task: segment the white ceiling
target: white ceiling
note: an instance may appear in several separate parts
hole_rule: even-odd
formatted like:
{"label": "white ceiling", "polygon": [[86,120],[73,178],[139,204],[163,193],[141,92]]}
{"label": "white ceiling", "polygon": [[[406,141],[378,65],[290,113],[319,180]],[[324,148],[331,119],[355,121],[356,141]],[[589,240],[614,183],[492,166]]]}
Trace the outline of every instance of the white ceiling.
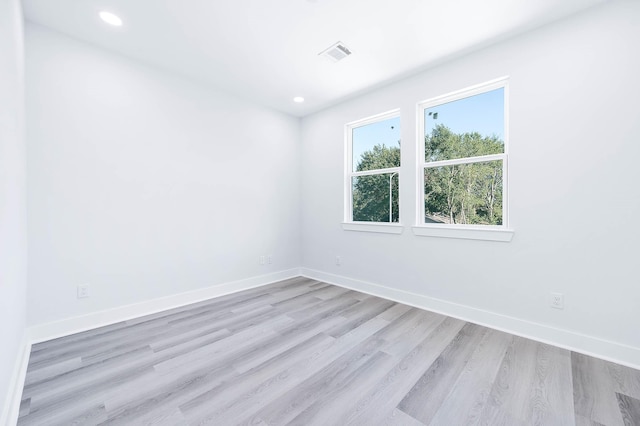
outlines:
{"label": "white ceiling", "polygon": [[[607,0],[225,0],[23,0],[25,16],[29,20],[86,41],[177,73],[294,115],[302,116],[321,109],[362,91],[406,76],[444,59],[514,35],[577,12]],[[343,41],[354,53],[337,64],[320,57],[318,53],[338,41]],[[110,27],[98,18],[100,10],[108,10],[120,16],[125,23],[121,28]],[[292,102],[293,96],[303,96],[306,100],[302,105]]]}

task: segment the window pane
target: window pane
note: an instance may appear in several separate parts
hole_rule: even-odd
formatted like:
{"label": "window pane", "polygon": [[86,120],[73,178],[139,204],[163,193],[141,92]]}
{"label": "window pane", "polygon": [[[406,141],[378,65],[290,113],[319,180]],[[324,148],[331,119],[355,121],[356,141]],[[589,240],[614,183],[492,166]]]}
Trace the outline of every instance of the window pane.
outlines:
{"label": "window pane", "polygon": [[400,167],[400,117],[395,117],[352,129],[352,163],[353,171],[363,171],[396,167]]}
{"label": "window pane", "polygon": [[[399,216],[398,189],[399,179],[397,173],[384,174],[361,176],[352,178],[353,210],[353,221],[382,222],[399,222]],[[391,199],[391,218],[389,213],[390,209],[390,197]]]}
{"label": "window pane", "polygon": [[425,223],[432,224],[461,224],[502,225],[503,175],[503,169],[502,160],[431,168],[426,168],[424,173],[425,185]]}
{"label": "window pane", "polygon": [[504,149],[504,88],[494,90],[433,107],[424,110],[425,136],[425,161],[436,161],[503,153]]}

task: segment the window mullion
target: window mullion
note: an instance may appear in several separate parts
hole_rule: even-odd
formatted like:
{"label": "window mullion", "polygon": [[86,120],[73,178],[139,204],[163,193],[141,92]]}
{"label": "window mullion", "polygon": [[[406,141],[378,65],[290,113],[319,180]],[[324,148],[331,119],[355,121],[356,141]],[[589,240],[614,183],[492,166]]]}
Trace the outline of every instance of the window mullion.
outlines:
{"label": "window mullion", "polygon": [[394,173],[398,173],[400,170],[399,166],[394,168],[381,169],[377,169],[355,172],[353,172],[349,175],[352,177],[364,176],[373,175],[383,174]]}
{"label": "window mullion", "polygon": [[490,155],[481,156],[473,157],[467,157],[449,160],[444,160],[427,162],[423,163],[423,168],[430,168],[447,166],[463,164],[469,164],[474,163],[495,161],[499,160],[503,160],[506,158],[506,154],[492,154]]}

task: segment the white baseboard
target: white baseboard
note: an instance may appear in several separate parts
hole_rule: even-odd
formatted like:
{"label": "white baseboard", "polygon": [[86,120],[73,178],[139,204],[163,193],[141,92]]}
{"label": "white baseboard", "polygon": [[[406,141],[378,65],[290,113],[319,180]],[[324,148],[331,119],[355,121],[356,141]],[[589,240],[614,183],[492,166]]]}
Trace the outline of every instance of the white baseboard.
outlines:
{"label": "white baseboard", "polygon": [[25,380],[31,349],[31,344],[25,332],[18,356],[17,355],[8,392],[0,413],[0,425],[16,425],[18,419],[23,387]]}
{"label": "white baseboard", "polygon": [[300,272],[303,276],[394,301],[445,315],[562,348],[627,366],[636,369],[640,369],[640,348],[630,346],[579,333],[500,314],[476,308],[376,284],[307,268],[301,268]]}
{"label": "white baseboard", "polygon": [[123,321],[198,302],[233,293],[269,284],[275,282],[295,277],[300,275],[299,267],[286,270],[221,284],[205,288],[164,297],[80,316],[43,324],[28,327],[29,341],[33,344]]}

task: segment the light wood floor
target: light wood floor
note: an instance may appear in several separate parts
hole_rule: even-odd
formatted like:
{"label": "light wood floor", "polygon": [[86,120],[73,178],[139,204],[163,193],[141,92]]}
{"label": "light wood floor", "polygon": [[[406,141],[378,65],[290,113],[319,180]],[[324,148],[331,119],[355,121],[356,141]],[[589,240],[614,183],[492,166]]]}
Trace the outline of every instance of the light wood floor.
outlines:
{"label": "light wood floor", "polygon": [[218,425],[429,425],[640,425],[640,371],[632,369],[454,319],[319,282],[300,278],[34,345],[31,353],[19,419],[19,425],[92,425],[96,424],[153,425],[213,424]]}

